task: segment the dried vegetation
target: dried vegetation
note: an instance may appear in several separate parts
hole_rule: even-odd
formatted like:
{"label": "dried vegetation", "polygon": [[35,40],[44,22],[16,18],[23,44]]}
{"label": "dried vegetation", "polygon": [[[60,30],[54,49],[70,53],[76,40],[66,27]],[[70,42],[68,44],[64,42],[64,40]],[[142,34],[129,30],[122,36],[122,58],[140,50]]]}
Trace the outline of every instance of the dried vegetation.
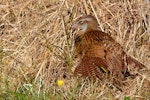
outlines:
{"label": "dried vegetation", "polygon": [[[86,100],[105,99],[113,100],[117,99],[122,100],[125,96],[137,100],[143,100],[150,99],[150,30],[150,0],[0,0],[0,99],[18,99],[21,97],[27,99],[65,99]],[[121,44],[126,52],[137,59],[141,62],[146,65],[147,69],[136,73],[138,73],[137,77],[133,79],[130,78],[126,80],[129,84],[123,87],[124,89],[122,92],[117,90],[116,88],[110,88],[111,86],[107,86],[107,81],[102,83],[98,82],[93,83],[83,78],[80,82],[74,77],[72,77],[72,73],[74,69],[78,62],[74,57],[73,35],[70,29],[72,22],[78,17],[87,14],[91,14],[95,16],[99,22],[101,30],[111,35],[115,40]],[[64,84],[59,88],[56,83],[59,79],[63,80]]]}

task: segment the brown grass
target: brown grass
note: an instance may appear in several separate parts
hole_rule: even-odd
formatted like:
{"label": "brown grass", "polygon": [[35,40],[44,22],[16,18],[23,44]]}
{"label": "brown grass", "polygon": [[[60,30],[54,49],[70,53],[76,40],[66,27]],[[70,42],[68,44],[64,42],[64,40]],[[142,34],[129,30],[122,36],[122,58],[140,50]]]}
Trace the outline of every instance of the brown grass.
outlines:
{"label": "brown grass", "polygon": [[[100,99],[118,100],[123,100],[125,96],[129,97],[133,100],[146,100],[150,99],[150,30],[150,1],[148,0],[77,0],[9,0],[1,0],[0,3],[0,99],[18,99],[19,97],[31,99],[35,98],[48,100],[51,99],[60,99],[91,100]],[[74,77],[72,77],[72,73],[78,62],[74,57],[73,36],[70,29],[71,25],[76,18],[82,15],[87,15],[85,14],[90,14],[94,15],[97,19],[100,25],[101,30],[111,35],[115,40],[121,44],[126,52],[130,55],[134,57],[144,64],[145,64],[148,69],[140,72],[135,72],[138,73],[137,77],[133,79],[129,78],[126,80],[129,85],[123,87],[123,92],[118,91],[116,88],[111,89],[109,86],[106,86],[106,82],[102,83],[98,82],[93,83],[83,78],[80,82]],[[58,87],[56,83],[60,79],[64,81],[64,85]]]}

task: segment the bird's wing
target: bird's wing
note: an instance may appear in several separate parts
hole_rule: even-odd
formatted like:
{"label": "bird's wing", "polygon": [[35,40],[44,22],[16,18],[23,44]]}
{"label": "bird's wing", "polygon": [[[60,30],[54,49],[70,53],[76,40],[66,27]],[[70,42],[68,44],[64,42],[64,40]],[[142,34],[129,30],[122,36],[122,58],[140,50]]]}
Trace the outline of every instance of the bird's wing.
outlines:
{"label": "bird's wing", "polygon": [[105,78],[103,77],[107,77],[107,74],[105,74],[109,72],[106,70],[108,66],[107,65],[105,61],[104,63],[104,60],[100,58],[96,57],[90,57],[84,56],[84,57],[81,61],[80,63],[76,68],[74,72],[75,77],[77,75],[81,75],[83,77],[90,77],[88,78],[94,79],[98,77],[98,78],[102,80],[103,79]]}
{"label": "bird's wing", "polygon": [[113,74],[119,76],[117,77],[123,78],[123,76],[122,72],[125,72],[126,71],[126,67],[124,65],[124,56],[125,54],[120,44],[115,41],[112,37],[107,34],[100,31],[90,31],[92,32],[85,33],[85,36],[84,34],[82,41],[83,39],[82,43],[84,43],[81,45],[85,45],[86,49],[84,52],[84,56],[93,57],[97,57],[103,60],[103,62],[106,62],[108,68],[106,69],[108,70]]}

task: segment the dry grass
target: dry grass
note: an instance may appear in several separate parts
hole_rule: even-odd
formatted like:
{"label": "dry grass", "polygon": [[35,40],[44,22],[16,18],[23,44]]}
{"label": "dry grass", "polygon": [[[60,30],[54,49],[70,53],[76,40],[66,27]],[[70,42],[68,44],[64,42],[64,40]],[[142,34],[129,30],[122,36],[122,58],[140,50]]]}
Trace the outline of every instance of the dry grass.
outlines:
{"label": "dry grass", "polygon": [[[0,0],[0,69],[0,99],[17,99],[21,100],[32,99],[42,99],[47,100],[51,99],[58,100],[62,99],[79,100],[77,99],[84,100],[93,100],[97,99],[101,100],[122,100],[126,97],[130,97],[130,99],[135,100],[146,100],[150,99],[150,30],[150,0],[80,0],[33,0]],[[73,57],[74,53],[73,42],[73,35],[71,34],[70,27],[74,20],[75,20],[78,16],[89,14],[95,15],[98,20],[100,25],[101,30],[106,32],[112,36],[117,41],[123,46],[125,51],[132,56],[133,56],[141,62],[146,65],[148,69],[143,71],[139,72],[137,77],[133,79],[129,78],[126,81],[128,85],[123,87],[123,92],[118,91],[116,88],[111,89],[109,86],[106,86],[106,82],[102,83],[97,82],[93,83],[85,79],[81,80],[79,84],[78,80],[72,76],[73,70],[78,63],[78,61]],[[64,85],[58,87],[56,83],[60,79],[64,81]]]}

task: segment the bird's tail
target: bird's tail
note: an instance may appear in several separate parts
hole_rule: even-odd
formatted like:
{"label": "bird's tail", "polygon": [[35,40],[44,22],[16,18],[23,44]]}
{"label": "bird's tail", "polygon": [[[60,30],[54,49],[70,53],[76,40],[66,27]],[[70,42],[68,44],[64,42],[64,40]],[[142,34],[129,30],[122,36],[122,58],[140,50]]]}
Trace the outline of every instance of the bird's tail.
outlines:
{"label": "bird's tail", "polygon": [[133,64],[135,68],[141,69],[146,68],[146,66],[137,60],[130,56],[127,56],[126,59],[127,65],[132,65]]}

